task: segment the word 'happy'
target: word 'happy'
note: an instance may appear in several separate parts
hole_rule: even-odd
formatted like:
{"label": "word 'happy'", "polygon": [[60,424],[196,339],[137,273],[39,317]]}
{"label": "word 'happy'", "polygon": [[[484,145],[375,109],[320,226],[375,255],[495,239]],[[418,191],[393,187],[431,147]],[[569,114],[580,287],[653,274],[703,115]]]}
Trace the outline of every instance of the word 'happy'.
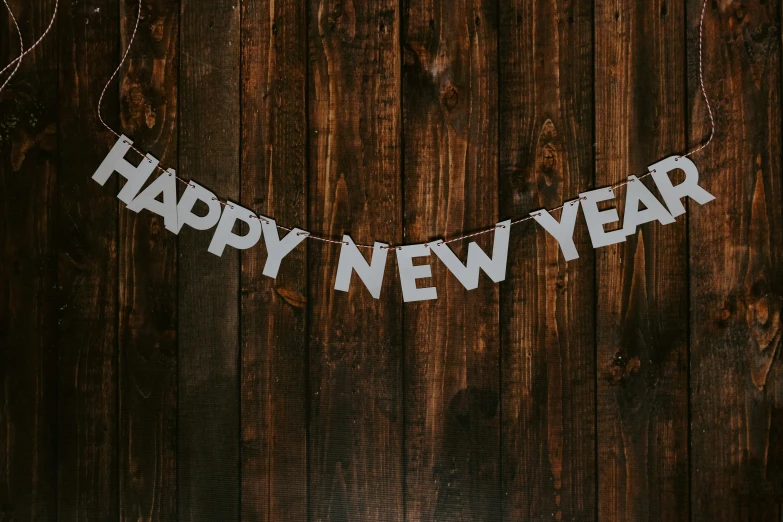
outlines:
{"label": "word 'happy'", "polygon": [[[134,213],[146,209],[163,217],[165,228],[177,235],[185,224],[197,230],[207,230],[217,226],[207,251],[220,257],[227,245],[237,249],[247,249],[256,245],[263,235],[268,255],[263,271],[264,275],[273,278],[277,276],[283,258],[310,234],[296,227],[281,239],[274,219],[258,215],[236,203],[221,204],[214,193],[190,180],[178,202],[175,171],[169,169],[142,190],[145,184],[158,165],[158,160],[148,153],[136,167],[124,158],[133,143],[129,138],[122,135],[92,177],[102,186],[116,172],[127,180],[117,196]],[[565,202],[559,222],[544,208],[529,215],[557,240],[565,261],[579,257],[573,237],[578,209],[582,208],[593,247],[597,248],[625,241],[642,224],[657,221],[664,225],[673,223],[676,217],[686,213],[681,199],[687,197],[702,205],[716,198],[698,184],[699,175],[695,164],[686,157],[673,156],[647,167],[666,206],[634,175],[628,178],[624,216],[621,229],[607,231],[603,226],[620,220],[616,208],[599,210],[598,203],[614,198],[613,188],[607,187],[580,193],[578,199]],[[467,290],[477,289],[480,270],[485,272],[494,283],[505,280],[511,219],[496,224],[491,258],[474,242],[469,243],[465,265],[442,240],[394,247],[404,302],[437,299],[436,287],[418,287],[417,280],[432,277],[430,264],[414,265],[413,258],[428,257],[432,251]],[[387,256],[390,249],[386,243],[375,242],[369,264],[350,237],[344,234],[334,288],[346,292],[350,289],[351,275],[355,272],[375,299],[380,297]],[[685,173],[682,183],[673,185],[668,173],[677,169]],[[247,225],[247,233],[240,235],[232,231],[239,220]],[[194,207],[199,200],[207,206],[205,215],[195,214]]]}

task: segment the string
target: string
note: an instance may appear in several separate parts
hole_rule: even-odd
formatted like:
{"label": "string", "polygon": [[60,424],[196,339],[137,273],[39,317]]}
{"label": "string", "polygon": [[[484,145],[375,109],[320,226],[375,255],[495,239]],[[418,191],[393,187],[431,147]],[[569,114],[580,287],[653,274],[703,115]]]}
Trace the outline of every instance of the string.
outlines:
{"label": "string", "polygon": [[[36,42],[26,50],[25,50],[16,58],[10,62],[0,71],[0,76],[4,73],[15,63],[17,63],[17,69],[18,65],[26,54],[27,54],[34,50],[43,40],[48,34],[53,26],[58,9],[59,0],[55,0],[54,10],[49,22],[48,26]],[[7,3],[7,0],[3,1]],[[1,87],[0,91],[2,91]]]}
{"label": "string", "polygon": [[[676,157],[674,161],[685,158],[706,148],[712,141],[716,130],[713,112],[710,101],[705,88],[703,74],[703,31],[707,0],[703,0],[699,25],[699,76],[701,93],[707,107],[711,128],[709,138],[696,149]],[[136,23],[124,54],[119,64],[106,83],[101,94],[98,104],[98,115],[101,122],[111,133],[120,139],[121,135],[106,123],[101,114],[102,100],[109,85],[121,69],[127,57],[136,35],[140,19],[143,0],[139,0]],[[489,233],[507,225],[497,224],[490,227],[444,240],[438,240],[436,244],[447,244]],[[582,201],[587,198],[581,197],[579,199],[564,203],[551,209],[543,209],[520,218],[511,221],[509,225],[516,225],[537,217],[543,212],[552,212],[563,209],[567,204],[574,205],[578,201]],[[636,182],[656,172],[654,168],[634,178],[630,178],[616,183],[605,188],[611,192],[632,182]],[[313,235],[308,232],[300,231],[298,235],[314,240],[335,244],[348,245],[346,241],[339,240]],[[124,143],[152,164],[152,159],[125,139]],[[214,201],[234,209],[234,205],[227,201],[225,202],[216,197],[212,197]],[[265,223],[271,222],[266,218],[250,213],[249,218],[260,220]],[[396,250],[406,245],[388,245],[380,248]],[[196,188],[191,182],[175,176],[177,180],[186,185]],[[275,223],[277,228],[290,233],[293,229]],[[358,248],[373,249],[374,245],[356,244]],[[171,173],[158,164],[155,168],[170,175]]]}
{"label": "string", "polygon": [[707,0],[704,0],[703,3],[700,17],[699,32],[699,74],[700,88],[707,107],[711,126],[711,131],[708,140],[695,150],[689,152],[682,157],[687,157],[706,148],[712,142],[715,132],[715,123],[712,108],[705,89],[702,62],[703,64],[703,29]]}
{"label": "string", "polygon": [[[10,17],[11,18],[16,29],[19,37],[20,51],[20,58],[24,53],[24,46],[23,42],[22,33],[20,29],[16,19],[9,5],[7,0],[3,0]],[[6,86],[15,75],[21,65],[21,60],[16,60],[16,66],[9,76],[3,83],[0,87],[0,94]]]}

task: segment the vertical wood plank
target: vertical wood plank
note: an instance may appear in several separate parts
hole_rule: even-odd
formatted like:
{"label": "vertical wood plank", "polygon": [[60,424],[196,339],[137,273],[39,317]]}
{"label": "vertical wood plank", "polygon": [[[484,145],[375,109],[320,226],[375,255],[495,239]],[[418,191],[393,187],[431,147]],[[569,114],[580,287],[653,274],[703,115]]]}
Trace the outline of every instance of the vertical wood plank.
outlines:
{"label": "vertical wood plank", "polygon": [[[690,204],[691,322],[692,486],[691,497],[693,521],[776,520],[780,515],[773,488],[779,482],[781,462],[780,417],[781,413],[780,316],[783,299],[783,233],[781,209],[780,1],[708,4],[704,40],[704,79],[717,116],[717,133],[713,145],[693,157],[700,169],[702,185],[718,198],[705,206]],[[689,145],[696,146],[708,137],[709,125],[698,82],[698,29],[701,1],[691,0],[688,5],[688,98],[691,105]]]}
{"label": "vertical wood plank", "polygon": [[[242,520],[273,521],[279,520],[307,521],[307,355],[306,325],[307,283],[306,245],[302,244],[285,257],[276,280],[262,275],[266,257],[265,249],[260,245],[242,254],[242,399]],[[267,5],[245,1],[242,5],[242,193],[244,202],[283,225],[306,228],[307,218],[306,104],[307,39],[306,8],[302,1],[288,0]]]}
{"label": "vertical wood plank", "polygon": [[[597,342],[598,402],[597,406],[599,519],[610,521],[671,521],[688,519],[688,429],[687,322],[688,306],[687,283],[686,216],[681,216],[674,224],[663,226],[656,222],[642,226],[624,242],[597,250]],[[596,188],[624,180],[630,174],[642,175],[653,162],[683,151],[685,144],[684,3],[659,0],[642,3],[610,0],[597,3],[595,15],[596,167]],[[623,216],[626,189],[616,189],[613,204]],[[646,178],[645,185],[653,189],[652,180]]]}
{"label": "vertical wood plank", "polygon": [[[177,407],[176,327],[177,321],[176,236],[167,231],[160,216],[146,211],[136,213],[119,206],[119,399],[120,519],[125,520],[170,520],[176,518],[176,419]],[[120,112],[122,133],[130,137],[140,150],[151,153],[166,166],[177,167],[177,113],[179,6],[178,0],[155,0],[143,3],[139,28],[129,55],[127,68],[120,74]],[[137,4],[124,2],[120,5],[122,48],[126,47],[137,19]]]}
{"label": "vertical wood plank", "polygon": [[[580,258],[565,263],[556,240],[532,221],[513,228],[507,280],[501,287],[502,371],[502,421],[503,515],[505,520],[591,520],[595,518],[594,288],[594,254],[581,217],[574,236]],[[555,208],[593,185],[593,2],[540,1],[500,2],[500,171],[501,208],[504,215],[523,216],[536,209]],[[552,212],[559,221],[561,212]]]}
{"label": "vertical wood plank", "polygon": [[[240,254],[229,246],[221,257],[208,253],[207,249],[214,231],[197,231],[185,226],[179,236],[179,266],[178,337],[179,341],[178,480],[179,517],[184,520],[235,520],[239,518],[239,419],[239,306]],[[182,1],[180,15],[180,171],[182,176],[194,179],[223,199],[240,202],[239,150],[240,146],[240,11],[238,3]]]}
{"label": "vertical wood plank", "polygon": [[[55,520],[57,507],[56,440],[50,435],[55,431],[57,410],[56,381],[56,288],[57,280],[55,240],[56,212],[56,160],[58,109],[57,86],[57,36],[53,35],[38,51],[27,56],[18,72],[0,96],[0,194],[0,249],[4,253],[0,267],[0,421],[0,516],[1,520]],[[16,0],[8,3],[20,23],[25,42],[30,42],[45,29],[51,15],[51,7],[47,1]],[[16,29],[3,12],[2,22],[4,33],[0,63],[5,64],[20,54]]]}
{"label": "vertical wood plank", "polygon": [[[432,265],[433,278],[419,281],[419,286],[437,286],[438,300],[405,304],[406,515],[408,520],[496,520],[500,519],[499,361],[498,286],[482,276],[479,288],[468,293],[433,255],[417,262]],[[405,243],[424,242],[492,225],[498,221],[497,146],[497,4],[489,0],[463,0],[455,2],[414,0],[405,1],[403,43],[406,52],[403,71],[403,104],[405,139]],[[475,239],[485,252],[491,252],[492,233]],[[455,253],[464,260],[468,241],[451,244]]]}
{"label": "vertical wood plank", "polygon": [[[354,277],[349,294],[333,290],[340,250],[339,245],[310,241],[308,246],[310,341],[310,495],[312,520],[378,521],[402,519],[402,439],[401,310],[399,285],[395,280],[396,266],[389,258],[380,300],[373,299],[358,277]],[[400,59],[399,44],[400,18],[396,0],[374,0],[359,3],[312,0],[309,5],[309,105],[310,181],[309,206],[311,231],[340,239],[345,232],[358,243],[401,241]]]}
{"label": "vertical wood plank", "polygon": [[[63,2],[58,15],[58,30],[60,102],[58,195],[59,207],[57,224],[58,280],[60,291],[58,329],[58,502],[59,520],[116,520],[118,516],[117,405],[117,317],[118,309],[117,236],[118,190],[120,185],[115,176],[103,187],[89,179],[116,141],[115,136],[102,127],[96,112],[101,91],[120,59],[117,4],[106,4],[98,7],[88,2]],[[116,83],[104,97],[104,118],[116,128],[118,108]]]}

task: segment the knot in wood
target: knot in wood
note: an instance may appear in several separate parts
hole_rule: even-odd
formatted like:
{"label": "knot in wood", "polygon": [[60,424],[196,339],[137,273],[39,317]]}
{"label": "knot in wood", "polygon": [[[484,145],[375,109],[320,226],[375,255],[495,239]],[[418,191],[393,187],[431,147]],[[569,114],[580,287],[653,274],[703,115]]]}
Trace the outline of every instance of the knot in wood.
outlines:
{"label": "knot in wood", "polygon": [[770,316],[769,311],[769,303],[766,297],[762,297],[760,300],[755,303],[755,322],[760,325],[767,325]]}
{"label": "knot in wood", "polygon": [[557,180],[557,154],[555,146],[548,142],[543,148],[541,155],[541,160],[539,166],[540,171],[544,177],[544,181],[547,187],[553,186]]}
{"label": "knot in wood", "polygon": [[152,37],[156,42],[160,42],[163,38],[165,33],[165,26],[164,24],[165,20],[162,16],[153,21],[150,25],[150,32]]}
{"label": "knot in wood", "polygon": [[617,353],[609,365],[607,379],[612,384],[618,384],[628,379],[633,375],[640,371],[641,363],[640,359],[638,357],[628,358],[621,353]]}
{"label": "knot in wood", "polygon": [[441,103],[445,106],[447,110],[451,111],[457,106],[459,99],[459,94],[457,89],[450,83],[441,91]]}
{"label": "knot in wood", "polygon": [[548,169],[554,169],[556,162],[556,153],[554,148],[551,144],[547,144],[543,151],[543,166]]}
{"label": "knot in wood", "polygon": [[338,19],[342,16],[343,12],[343,6],[341,2],[337,2],[332,5],[331,13],[330,13],[333,18]]}
{"label": "knot in wood", "polygon": [[746,316],[746,320],[752,336],[758,345],[758,349],[762,351],[769,347],[777,337],[780,331],[780,310],[781,306],[779,297],[774,295],[764,295],[753,301],[749,301],[747,305]]}

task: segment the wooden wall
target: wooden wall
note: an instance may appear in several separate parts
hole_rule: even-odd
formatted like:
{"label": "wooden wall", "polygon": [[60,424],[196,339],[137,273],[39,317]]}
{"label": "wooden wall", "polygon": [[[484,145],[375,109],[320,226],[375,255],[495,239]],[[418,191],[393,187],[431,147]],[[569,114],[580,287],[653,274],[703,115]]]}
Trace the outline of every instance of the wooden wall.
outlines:
{"label": "wooden wall", "polygon": [[[55,30],[23,64],[0,98],[0,520],[516,521],[780,521],[783,486],[783,372],[779,352],[783,303],[783,195],[781,163],[781,0],[709,0],[705,25],[705,82],[713,101],[718,131],[713,145],[693,157],[715,202],[694,205],[670,227],[648,224],[624,243],[593,251],[581,216],[575,237],[581,258],[565,263],[555,241],[531,221],[512,228],[507,281],[468,292],[432,257],[436,301],[402,304],[394,256],[390,254],[381,299],[374,300],[356,279],[349,294],[333,291],[339,248],[310,240],[286,257],[277,280],[263,276],[264,247],[208,255],[209,232],[168,233],[157,215],[129,212],[116,198],[117,178],[102,187],[89,179],[115,140],[97,120],[96,103],[134,28],[137,0],[61,0]],[[700,1],[548,0],[146,0],[130,59],[104,98],[106,121],[186,178],[285,224],[332,237],[348,233],[358,242],[421,242],[553,207],[585,190],[621,180],[666,156],[697,147],[709,134],[698,71]],[[28,45],[45,29],[55,0],[9,0]],[[0,64],[19,54],[16,32],[0,8]],[[492,236],[476,239],[486,250]],[[467,242],[452,245],[464,256]]]}

